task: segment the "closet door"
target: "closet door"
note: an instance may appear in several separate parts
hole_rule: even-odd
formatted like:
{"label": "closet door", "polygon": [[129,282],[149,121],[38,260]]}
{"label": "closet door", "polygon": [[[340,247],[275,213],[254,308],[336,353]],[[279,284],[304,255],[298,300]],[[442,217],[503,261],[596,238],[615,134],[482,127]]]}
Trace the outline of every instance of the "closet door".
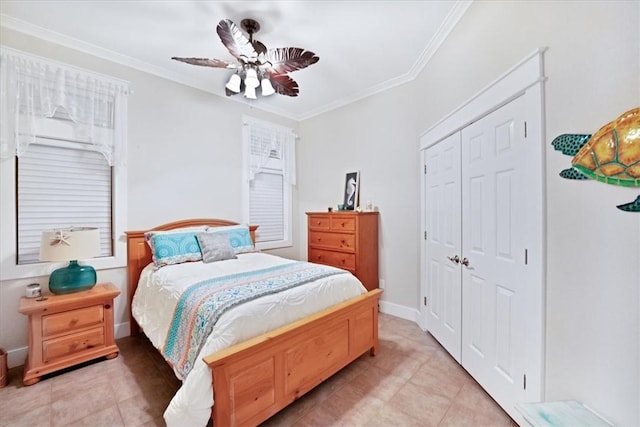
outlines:
{"label": "closet door", "polygon": [[522,285],[527,274],[526,257],[526,242],[535,227],[528,227],[525,198],[535,190],[537,183],[527,177],[527,160],[536,157],[530,153],[537,147],[524,138],[524,114],[525,104],[520,97],[461,130],[462,170],[462,326],[462,365],[503,408],[513,408],[516,402],[525,401],[523,381],[525,365],[526,331],[523,318],[526,310]]}
{"label": "closet door", "polygon": [[427,293],[428,297],[426,319],[427,329],[458,362],[460,362],[461,340],[461,277],[459,261],[460,257],[461,219],[460,132],[425,150],[424,164],[426,165],[424,195],[426,206],[427,241],[426,246]]}

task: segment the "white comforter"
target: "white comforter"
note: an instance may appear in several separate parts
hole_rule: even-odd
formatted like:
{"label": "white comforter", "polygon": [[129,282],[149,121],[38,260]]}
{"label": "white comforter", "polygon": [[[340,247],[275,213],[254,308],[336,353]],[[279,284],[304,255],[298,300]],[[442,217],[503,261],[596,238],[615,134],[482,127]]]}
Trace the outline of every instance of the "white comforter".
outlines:
{"label": "white comforter", "polygon": [[[163,414],[168,426],[205,426],[210,416],[213,399],[210,370],[202,360],[204,356],[297,320],[328,307],[366,292],[364,287],[351,273],[335,275],[278,293],[265,296],[231,309],[221,316],[201,351],[193,368]],[[162,349],[175,307],[182,292],[191,285],[206,279],[288,263],[293,261],[263,253],[238,254],[238,259],[211,263],[193,262],[167,266],[155,271],[151,264],[143,270],[132,304],[132,312],[135,319],[156,348]]]}

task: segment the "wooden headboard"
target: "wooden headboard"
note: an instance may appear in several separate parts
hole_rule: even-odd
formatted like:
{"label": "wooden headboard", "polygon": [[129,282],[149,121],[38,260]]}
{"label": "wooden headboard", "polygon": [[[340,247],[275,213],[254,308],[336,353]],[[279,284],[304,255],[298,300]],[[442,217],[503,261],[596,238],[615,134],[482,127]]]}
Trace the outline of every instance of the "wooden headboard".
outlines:
{"label": "wooden headboard", "polygon": [[[148,230],[132,231],[125,232],[127,237],[127,284],[129,309],[130,309],[133,296],[138,285],[139,278],[142,271],[148,264],[152,262],[152,256],[151,249],[145,241],[144,234],[149,231],[160,231],[199,226],[219,227],[221,226],[238,225],[239,223],[227,220],[202,218],[200,219],[190,219],[172,222],[158,226]],[[139,334],[140,330],[139,326],[130,314],[130,329],[131,335]],[[255,244],[255,231],[259,226],[252,225],[249,227],[251,237]]]}

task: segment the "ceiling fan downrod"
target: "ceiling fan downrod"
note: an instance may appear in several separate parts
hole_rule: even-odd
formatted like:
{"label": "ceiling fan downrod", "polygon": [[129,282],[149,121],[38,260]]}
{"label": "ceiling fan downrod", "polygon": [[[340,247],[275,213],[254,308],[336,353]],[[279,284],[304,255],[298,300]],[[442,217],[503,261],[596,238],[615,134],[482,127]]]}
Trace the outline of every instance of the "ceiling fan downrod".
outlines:
{"label": "ceiling fan downrod", "polygon": [[253,19],[247,18],[242,20],[240,24],[243,29],[249,34],[249,40],[252,44],[253,40],[253,34],[259,32],[260,28],[261,28],[259,22]]}

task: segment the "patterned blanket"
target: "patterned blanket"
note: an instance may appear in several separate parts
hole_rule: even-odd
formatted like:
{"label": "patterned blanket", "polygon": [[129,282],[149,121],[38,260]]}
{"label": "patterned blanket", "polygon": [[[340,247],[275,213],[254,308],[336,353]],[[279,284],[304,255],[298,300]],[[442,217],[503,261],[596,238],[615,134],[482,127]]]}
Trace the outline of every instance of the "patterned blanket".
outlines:
{"label": "patterned blanket", "polygon": [[191,286],[183,293],[176,306],[163,351],[164,358],[170,362],[181,379],[185,378],[192,368],[197,356],[217,321],[224,312],[238,305],[266,295],[283,291],[318,279],[346,272],[337,268],[305,262],[295,262],[287,264],[206,280]]}

